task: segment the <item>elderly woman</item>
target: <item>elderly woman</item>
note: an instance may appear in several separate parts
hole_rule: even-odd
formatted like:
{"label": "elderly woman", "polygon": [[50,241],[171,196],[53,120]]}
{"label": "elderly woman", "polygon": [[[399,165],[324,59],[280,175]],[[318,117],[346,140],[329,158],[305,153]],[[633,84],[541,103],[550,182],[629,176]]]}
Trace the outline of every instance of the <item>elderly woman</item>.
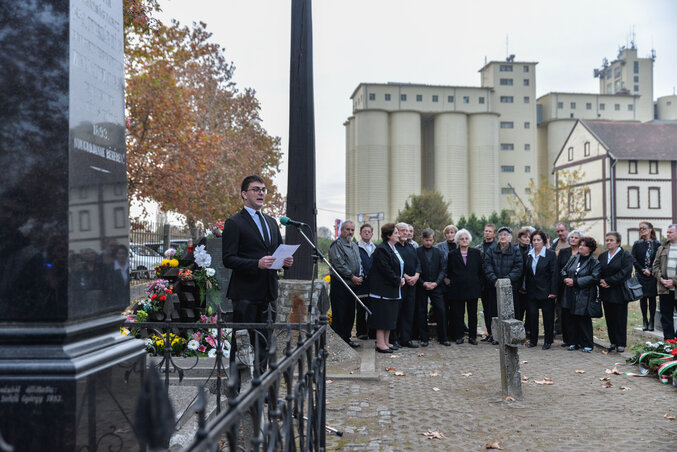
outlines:
{"label": "elderly woman", "polygon": [[[524,266],[523,275],[526,269],[526,263],[529,251],[531,250],[531,234],[536,230],[528,226],[526,227],[522,227],[517,233],[517,242],[513,245],[521,253]],[[528,318],[529,314],[528,309],[528,298],[525,290],[519,290],[518,293],[519,311],[515,311],[515,318],[525,323],[527,335],[529,334],[531,324]]]}
{"label": "elderly woman", "polygon": [[546,350],[550,348],[554,339],[554,323],[555,303],[559,282],[559,270],[555,252],[546,248],[547,235],[543,231],[537,230],[531,234],[532,249],[528,253],[525,268],[524,280],[528,302],[529,336],[529,347],[535,347],[538,341],[539,315],[539,309],[543,312],[544,338],[544,344],[542,348]]}
{"label": "elderly woman", "polygon": [[569,309],[571,314],[571,326],[569,336],[569,350],[575,350],[581,348],[583,352],[591,352],[593,347],[592,315],[596,315],[597,308],[592,304],[597,303],[597,285],[600,279],[600,264],[592,254],[597,246],[596,241],[591,237],[583,237],[580,242],[577,254],[571,257],[560,273],[564,288],[562,300],[563,308]]}
{"label": "elderly woman", "polygon": [[[571,257],[577,255],[581,238],[585,236],[583,234],[580,230],[576,229],[568,233],[566,240],[570,247],[560,248],[557,258],[558,268],[560,272],[568,262]],[[558,300],[561,310],[561,329],[563,342],[560,346],[567,347],[571,345],[569,333],[571,322],[571,314],[569,309],[562,303],[563,285],[560,281],[559,292],[560,297]]]}
{"label": "elderly woman", "polygon": [[515,313],[519,311],[517,291],[521,285],[523,270],[523,262],[521,253],[513,247],[511,243],[512,237],[512,231],[508,226],[504,226],[498,229],[498,245],[494,247],[489,248],[485,254],[484,267],[486,278],[490,288],[489,295],[488,306],[485,306],[485,320],[491,343],[497,346],[498,342],[493,339],[491,328],[492,318],[497,316],[497,306],[496,289],[499,279],[506,278],[510,279],[513,291],[513,302],[515,309]]}
{"label": "elderly woman", "polygon": [[627,341],[627,327],[628,305],[624,298],[623,285],[632,275],[633,261],[631,254],[621,248],[621,236],[618,232],[612,231],[605,234],[605,244],[607,251],[601,254],[598,258],[600,265],[600,285],[599,296],[603,302],[604,312],[610,343],[609,352],[615,349],[619,352],[624,352]]}
{"label": "elderly woman", "polygon": [[654,325],[656,309],[657,285],[657,280],[652,274],[652,267],[657,251],[661,244],[657,239],[655,230],[652,224],[646,221],[639,222],[639,231],[640,239],[634,243],[631,252],[636,275],[642,287],[643,296],[640,300],[640,304],[643,320],[643,331],[654,331]]}
{"label": "elderly woman", "polygon": [[456,233],[455,240],[459,247],[449,252],[447,263],[447,275],[450,281],[449,298],[451,302],[456,344],[463,344],[464,315],[467,307],[469,344],[477,345],[477,301],[481,294],[481,287],[484,276],[481,253],[478,249],[469,247],[472,240],[471,233],[464,228]]}
{"label": "elderly woman", "polygon": [[401,287],[405,285],[404,274],[404,261],[395,247],[400,237],[399,232],[394,223],[386,223],[381,228],[382,243],[377,246],[374,252],[372,264],[368,276],[370,283],[369,289],[370,305],[373,314],[370,318],[370,327],[376,329],[376,351],[380,353],[393,353],[392,345],[389,341],[390,331],[396,328],[398,312],[398,305],[402,296]]}

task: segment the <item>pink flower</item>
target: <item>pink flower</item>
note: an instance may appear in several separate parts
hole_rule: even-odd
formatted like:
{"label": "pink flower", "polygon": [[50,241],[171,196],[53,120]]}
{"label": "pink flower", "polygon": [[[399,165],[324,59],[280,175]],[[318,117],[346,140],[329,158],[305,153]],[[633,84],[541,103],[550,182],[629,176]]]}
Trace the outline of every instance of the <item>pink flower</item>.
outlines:
{"label": "pink flower", "polygon": [[207,343],[213,347],[216,347],[216,342],[212,336],[208,336],[205,340]]}
{"label": "pink flower", "polygon": [[217,318],[216,316],[212,316],[209,321],[211,323],[215,323],[217,322]]}
{"label": "pink flower", "polygon": [[201,322],[203,323],[207,323],[207,317],[206,315],[202,315],[201,318]]}
{"label": "pink flower", "polygon": [[200,342],[202,335],[202,333],[198,331],[192,335],[193,339],[199,342]]}
{"label": "pink flower", "polygon": [[206,351],[206,347],[204,345],[200,345],[200,347],[199,345],[197,349],[198,351],[199,352],[204,352]]}

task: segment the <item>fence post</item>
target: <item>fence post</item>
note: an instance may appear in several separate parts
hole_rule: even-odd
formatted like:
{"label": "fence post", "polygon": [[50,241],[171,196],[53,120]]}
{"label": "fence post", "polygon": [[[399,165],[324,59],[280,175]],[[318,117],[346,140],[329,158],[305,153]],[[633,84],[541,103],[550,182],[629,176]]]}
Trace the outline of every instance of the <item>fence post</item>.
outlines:
{"label": "fence post", "polygon": [[170,231],[170,225],[168,224],[164,224],[163,227],[163,251],[165,251],[169,249],[170,245],[170,235],[169,237]]}

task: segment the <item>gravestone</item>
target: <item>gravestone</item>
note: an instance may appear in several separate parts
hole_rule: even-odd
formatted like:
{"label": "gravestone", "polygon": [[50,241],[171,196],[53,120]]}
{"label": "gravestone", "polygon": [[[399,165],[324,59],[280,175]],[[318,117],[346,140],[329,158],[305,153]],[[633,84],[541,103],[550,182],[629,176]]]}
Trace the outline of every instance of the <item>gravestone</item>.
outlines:
{"label": "gravestone", "polygon": [[492,331],[496,332],[493,337],[499,340],[502,392],[504,397],[512,397],[518,400],[522,400],[522,386],[518,351],[517,347],[522,344],[526,337],[524,326],[522,322],[514,318],[513,292],[511,283],[509,279],[498,279],[497,296],[498,317],[492,318]]}
{"label": "gravestone", "polygon": [[0,54],[2,106],[0,113],[0,164],[4,170],[0,189],[0,337],[0,435],[16,450],[133,450],[139,448],[131,425],[146,363],[143,342],[120,334],[121,311],[129,305],[128,238],[124,101],[123,13],[120,0],[48,0],[4,3],[0,7]]}
{"label": "gravestone", "polygon": [[232,270],[224,266],[222,252],[222,238],[208,238],[206,241],[206,249],[209,255],[212,257],[211,266],[216,271],[215,276],[219,282],[220,292],[220,304],[222,312],[233,312],[232,301],[227,296],[227,291],[229,284]]}

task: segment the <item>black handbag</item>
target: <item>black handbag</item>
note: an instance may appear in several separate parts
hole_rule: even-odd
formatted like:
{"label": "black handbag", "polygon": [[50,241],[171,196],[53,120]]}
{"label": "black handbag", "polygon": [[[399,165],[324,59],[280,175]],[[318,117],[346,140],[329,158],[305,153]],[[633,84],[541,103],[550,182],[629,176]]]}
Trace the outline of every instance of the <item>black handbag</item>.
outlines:
{"label": "black handbag", "polygon": [[643,297],[643,292],[642,287],[637,277],[633,276],[624,282],[623,287],[623,296],[625,301],[629,302],[638,300]]}
{"label": "black handbag", "polygon": [[592,297],[592,298],[588,304],[588,313],[591,318],[600,318],[603,316],[602,311],[602,305],[601,301],[599,297],[599,287],[596,287],[596,295]]}

